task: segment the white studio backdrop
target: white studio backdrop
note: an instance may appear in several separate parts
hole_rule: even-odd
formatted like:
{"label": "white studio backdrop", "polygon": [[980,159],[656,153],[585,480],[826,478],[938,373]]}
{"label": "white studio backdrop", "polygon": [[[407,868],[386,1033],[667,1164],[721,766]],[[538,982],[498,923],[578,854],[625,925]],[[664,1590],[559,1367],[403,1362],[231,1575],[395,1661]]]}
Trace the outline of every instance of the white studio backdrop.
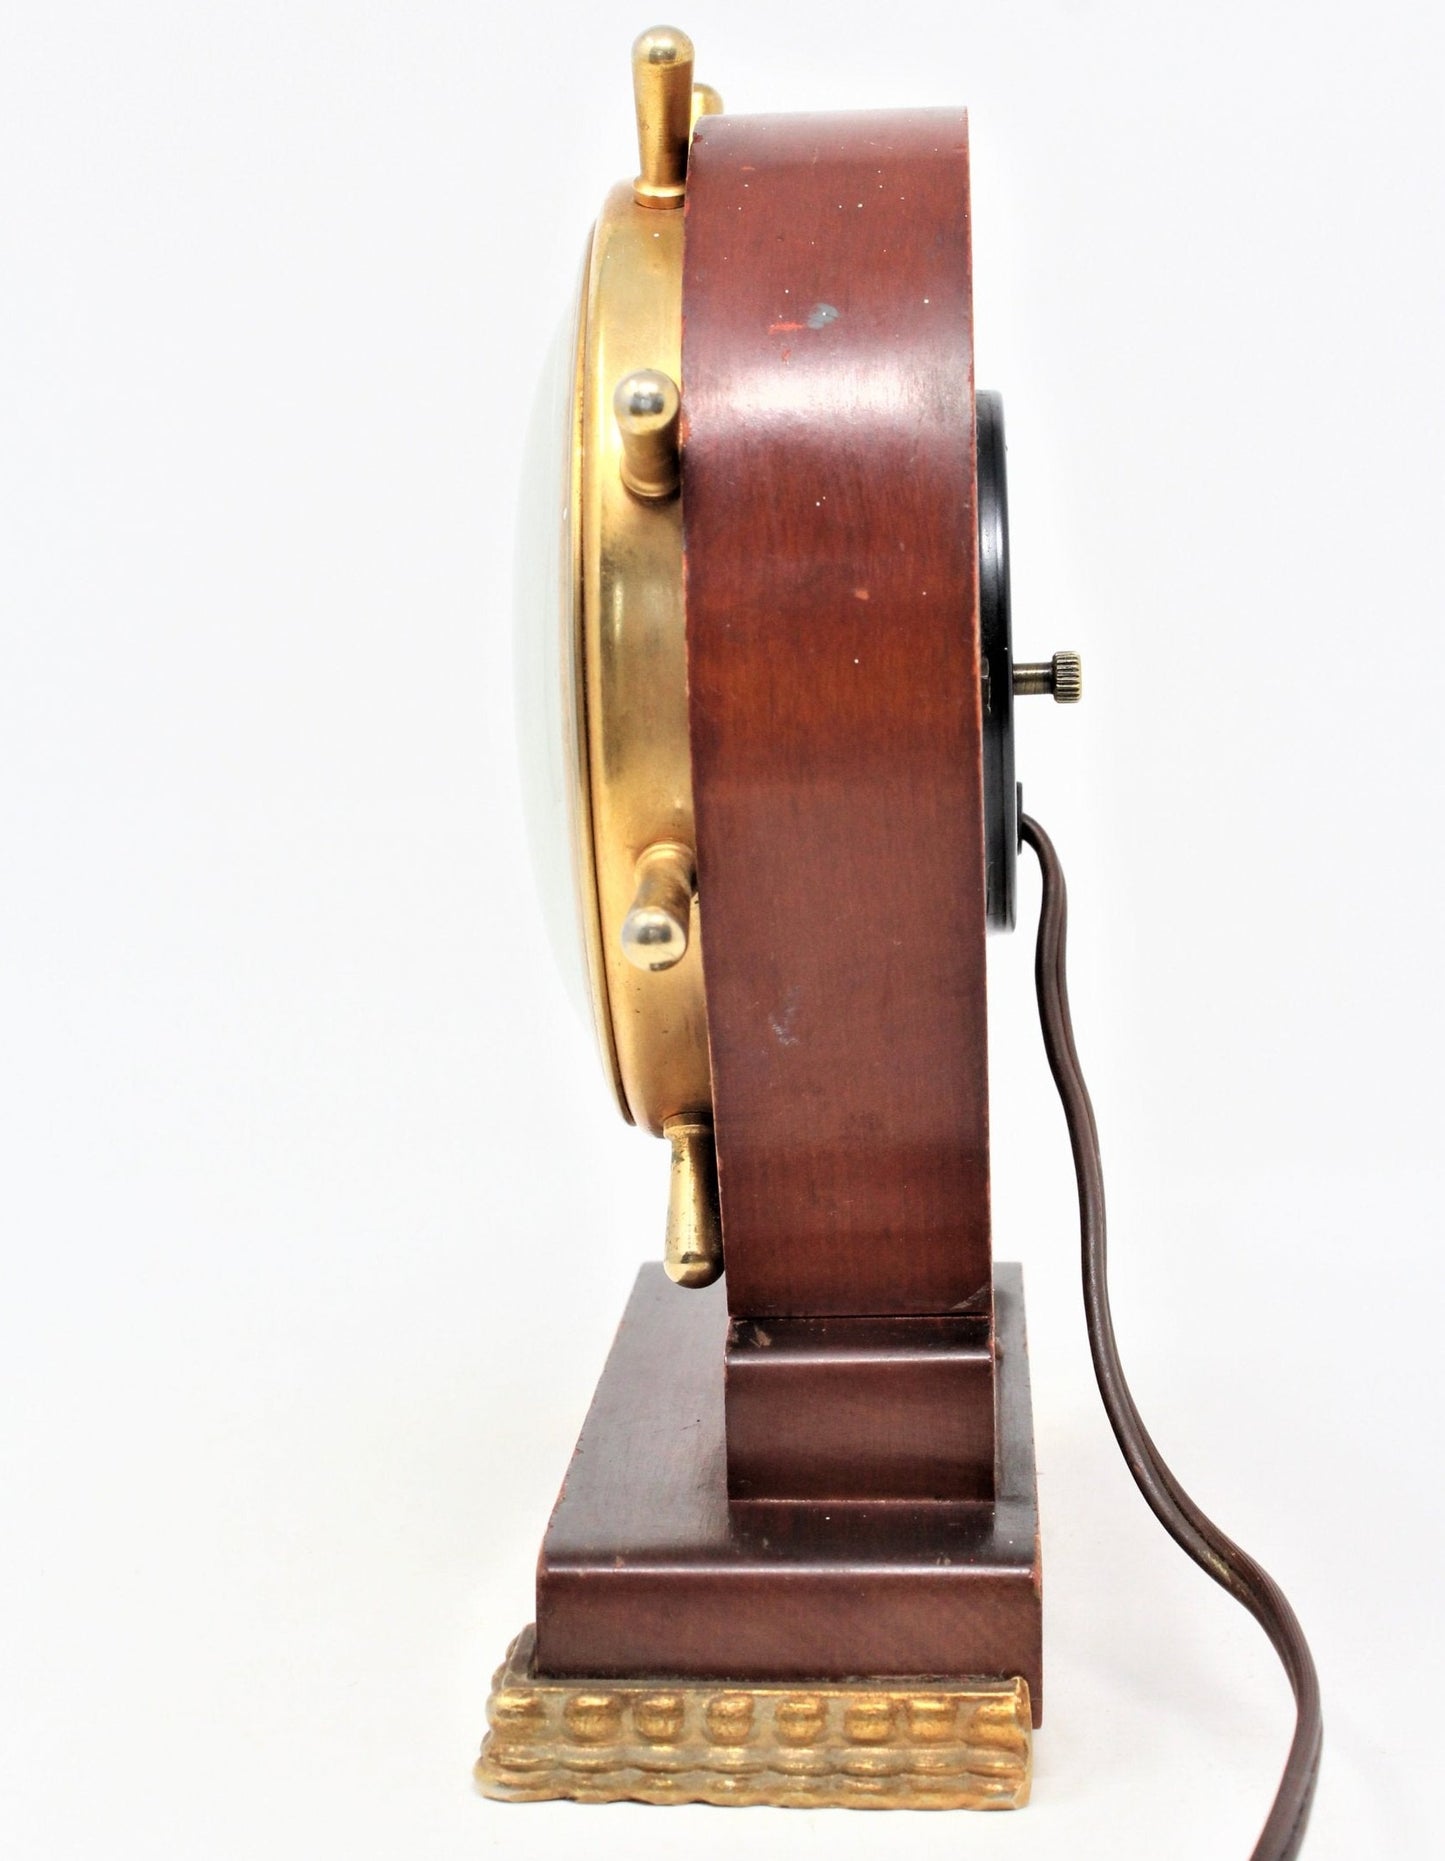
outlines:
{"label": "white studio backdrop", "polygon": [[[492,1665],[526,1618],[540,1534],[636,1264],[659,1246],[666,1152],[616,1121],[538,929],[515,770],[511,620],[520,430],[602,192],[633,167],[627,46],[649,19],[617,4],[11,4],[0,29],[0,1851],[19,1860],[734,1855],[1244,1858],[1263,1816],[1290,1730],[1287,1691],[1260,1633],[1165,1541],[1129,1485],[1093,1394],[1077,1293],[1072,1175],[1031,1007],[1032,875],[1016,936],[990,946],[997,1251],[1026,1265],[1045,1542],[1048,1708],[1031,1808],[998,1818],[493,1806],[468,1783]],[[1283,1581],[1313,1638],[1324,1682],[1328,1743],[1309,1861],[1440,1852],[1445,1830],[1431,1775],[1441,1733],[1440,1115],[1442,310],[1441,24],[1427,5],[858,5],[695,1],[679,22],[732,107],[761,111],[967,102],[972,112],[978,378],[1007,399],[1018,646],[1084,652],[1088,695],[1077,712],[1025,708],[1019,769],[1071,876],[1077,1030],[1105,1136],[1120,1337],[1147,1419],[1197,1497]]]}

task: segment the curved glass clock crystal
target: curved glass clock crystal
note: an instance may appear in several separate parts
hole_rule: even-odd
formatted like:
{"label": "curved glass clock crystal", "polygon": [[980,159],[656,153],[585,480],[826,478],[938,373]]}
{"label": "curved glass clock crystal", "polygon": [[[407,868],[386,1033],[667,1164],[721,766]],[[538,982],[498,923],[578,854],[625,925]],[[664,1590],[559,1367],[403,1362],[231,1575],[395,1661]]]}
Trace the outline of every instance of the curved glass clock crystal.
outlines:
{"label": "curved glass clock crystal", "polygon": [[621,1094],[600,959],[596,876],[590,812],[581,593],[582,357],[588,265],[585,257],[577,294],[552,339],[526,435],[517,533],[515,659],[516,733],[533,870],[550,945],[569,997],[595,1033],[602,1063],[620,1103]]}
{"label": "curved glass clock crystal", "polygon": [[554,335],[535,398],[524,447],[514,583],[516,597],[514,662],[517,741],[529,848],[547,935],[567,991],[579,1013],[590,1018],[584,911],[577,867],[585,828],[574,799],[579,750],[575,667],[573,577],[575,366],[578,321],[575,306],[564,318]]}

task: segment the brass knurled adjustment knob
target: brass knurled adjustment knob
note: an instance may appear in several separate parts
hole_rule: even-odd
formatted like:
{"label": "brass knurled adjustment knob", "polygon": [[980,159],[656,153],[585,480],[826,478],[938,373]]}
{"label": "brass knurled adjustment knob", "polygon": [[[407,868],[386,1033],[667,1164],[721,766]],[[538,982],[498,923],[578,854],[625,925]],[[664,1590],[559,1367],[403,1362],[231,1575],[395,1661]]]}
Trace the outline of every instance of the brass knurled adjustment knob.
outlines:
{"label": "brass knurled adjustment knob", "polygon": [[1078,703],[1082,696],[1082,660],[1078,653],[1071,651],[1059,651],[1046,663],[1028,663],[1016,665],[1013,671],[1013,691],[1015,696],[1050,695],[1059,703]]}

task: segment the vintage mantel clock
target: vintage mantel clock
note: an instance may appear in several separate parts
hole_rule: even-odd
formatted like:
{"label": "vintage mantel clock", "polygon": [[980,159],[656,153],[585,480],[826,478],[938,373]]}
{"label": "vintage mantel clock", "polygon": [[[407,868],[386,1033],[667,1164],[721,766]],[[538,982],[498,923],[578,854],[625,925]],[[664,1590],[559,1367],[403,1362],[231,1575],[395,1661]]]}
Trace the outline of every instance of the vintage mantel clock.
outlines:
{"label": "vintage mantel clock", "polygon": [[1097,1141],[1067,1019],[1063,880],[1047,836],[1018,810],[1011,714],[1020,693],[1080,697],[1079,659],[1013,664],[1002,405],[974,383],[967,120],[961,110],[735,117],[694,76],[686,35],[658,27],[633,48],[640,173],[605,199],[586,264],[568,401],[563,667],[578,901],[597,1036],[622,1114],[672,1147],[663,1262],[642,1268],[540,1551],[534,1625],[516,1639],[496,1680],[478,1779],[497,1798],[1003,1808],[1024,1803],[1044,1693],[1033,1441],[1020,1270],[994,1262],[990,1227],[984,940],[1011,925],[1020,838],[1040,856],[1045,883],[1037,969],[1044,1033],[1079,1166],[1087,1319],[1105,1405],[1135,1477],[1168,1530],[1260,1619],[1290,1669],[1300,1716],[1280,1795],[1255,1855],[1284,1857],[1302,1840],[1320,1739],[1315,1675],[1292,1612],[1266,1575],[1194,1509],[1149,1443],[1119,1371],[1108,1313]]}

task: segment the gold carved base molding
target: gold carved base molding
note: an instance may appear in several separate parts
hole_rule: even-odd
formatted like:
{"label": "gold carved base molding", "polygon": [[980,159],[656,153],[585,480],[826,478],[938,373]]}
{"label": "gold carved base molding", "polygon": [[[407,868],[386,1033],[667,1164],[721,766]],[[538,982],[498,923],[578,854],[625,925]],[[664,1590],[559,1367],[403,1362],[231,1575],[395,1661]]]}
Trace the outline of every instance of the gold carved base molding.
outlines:
{"label": "gold carved base molding", "polygon": [[514,1803],[555,1799],[807,1807],[990,1809],[1022,1807],[1028,1800],[1031,1772],[1031,1712],[1028,1686],[1023,1679],[926,1680],[870,1679],[824,1683],[760,1683],[639,1679],[594,1681],[538,1677],[533,1670],[534,1631],[530,1626],[515,1640],[495,1678],[488,1708],[489,1731],[474,1771],[486,1796]]}

